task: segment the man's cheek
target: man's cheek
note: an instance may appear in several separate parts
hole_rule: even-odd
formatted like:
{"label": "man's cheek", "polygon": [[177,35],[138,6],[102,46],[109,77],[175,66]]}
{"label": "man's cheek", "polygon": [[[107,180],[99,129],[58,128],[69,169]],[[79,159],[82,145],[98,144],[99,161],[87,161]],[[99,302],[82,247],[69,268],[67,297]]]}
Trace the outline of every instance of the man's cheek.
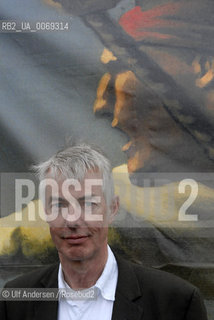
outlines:
{"label": "man's cheek", "polygon": [[50,233],[53,240],[55,241],[60,238],[59,236],[59,232],[58,228],[50,228]]}
{"label": "man's cheek", "polygon": [[102,221],[98,222],[100,221],[93,221],[95,222],[90,222],[90,224],[88,224],[88,227],[92,233],[96,233],[103,229],[103,223]]}

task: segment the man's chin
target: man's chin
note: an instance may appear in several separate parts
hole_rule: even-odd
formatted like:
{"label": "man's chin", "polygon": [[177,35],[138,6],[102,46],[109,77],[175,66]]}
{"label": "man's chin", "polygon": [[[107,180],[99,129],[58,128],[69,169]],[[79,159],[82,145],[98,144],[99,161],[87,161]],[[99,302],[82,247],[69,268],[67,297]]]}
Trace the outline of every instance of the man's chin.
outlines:
{"label": "man's chin", "polygon": [[67,259],[65,260],[74,261],[83,261],[89,258],[90,256],[90,254],[84,248],[80,248],[83,246],[77,246],[70,248],[68,251],[59,253],[60,260],[65,257]]}

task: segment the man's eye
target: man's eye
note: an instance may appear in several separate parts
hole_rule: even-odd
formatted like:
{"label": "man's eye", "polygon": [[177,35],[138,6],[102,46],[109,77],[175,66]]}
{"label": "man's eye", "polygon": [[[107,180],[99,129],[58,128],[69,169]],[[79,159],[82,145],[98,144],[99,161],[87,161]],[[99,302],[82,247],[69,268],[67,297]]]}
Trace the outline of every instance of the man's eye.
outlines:
{"label": "man's eye", "polygon": [[52,208],[61,208],[65,207],[65,204],[63,203],[53,203],[52,206]]}
{"label": "man's eye", "polygon": [[95,206],[98,204],[95,202],[85,202],[85,207],[89,207],[92,206],[90,207]]}

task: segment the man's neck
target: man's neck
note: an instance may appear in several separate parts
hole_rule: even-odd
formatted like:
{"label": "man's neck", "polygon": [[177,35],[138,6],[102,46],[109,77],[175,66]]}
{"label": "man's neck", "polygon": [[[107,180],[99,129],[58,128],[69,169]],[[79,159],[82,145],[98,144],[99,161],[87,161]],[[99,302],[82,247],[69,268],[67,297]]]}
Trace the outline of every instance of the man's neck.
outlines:
{"label": "man's neck", "polygon": [[73,290],[88,288],[92,287],[97,281],[101,275],[104,269],[108,256],[108,249],[106,246],[104,254],[102,251],[102,255],[97,254],[96,256],[90,259],[82,260],[78,261],[68,260],[64,259],[64,257],[60,256],[60,260],[65,281]]}

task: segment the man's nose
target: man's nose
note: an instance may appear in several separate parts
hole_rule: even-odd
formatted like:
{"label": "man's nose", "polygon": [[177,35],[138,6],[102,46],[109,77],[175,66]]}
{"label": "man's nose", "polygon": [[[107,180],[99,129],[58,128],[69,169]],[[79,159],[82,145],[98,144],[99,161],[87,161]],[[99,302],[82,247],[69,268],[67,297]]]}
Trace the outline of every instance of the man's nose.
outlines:
{"label": "man's nose", "polygon": [[65,226],[67,226],[71,228],[76,228],[83,225],[84,223],[84,215],[83,211],[80,206],[79,204],[72,203],[64,210],[63,215]]}

